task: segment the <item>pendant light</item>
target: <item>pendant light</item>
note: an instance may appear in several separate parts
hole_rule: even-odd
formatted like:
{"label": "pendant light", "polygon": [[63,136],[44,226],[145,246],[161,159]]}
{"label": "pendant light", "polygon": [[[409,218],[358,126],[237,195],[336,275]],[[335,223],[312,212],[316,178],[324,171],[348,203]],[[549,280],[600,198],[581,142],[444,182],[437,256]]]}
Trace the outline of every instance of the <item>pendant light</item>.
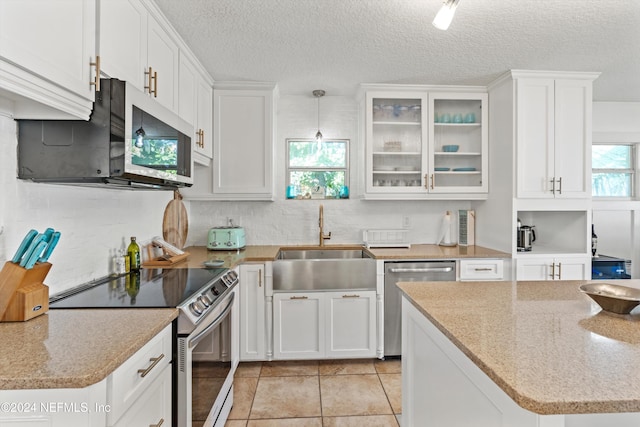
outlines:
{"label": "pendant light", "polygon": [[447,30],[453,19],[459,0],[444,0],[443,4],[432,22],[433,26],[441,30]]}
{"label": "pendant light", "polygon": [[320,131],[319,125],[320,113],[320,104],[319,106],[320,98],[325,95],[325,91],[323,90],[315,90],[312,92],[313,96],[317,98],[317,118],[318,130],[315,136],[316,141],[318,144],[322,143],[323,139],[323,135]]}

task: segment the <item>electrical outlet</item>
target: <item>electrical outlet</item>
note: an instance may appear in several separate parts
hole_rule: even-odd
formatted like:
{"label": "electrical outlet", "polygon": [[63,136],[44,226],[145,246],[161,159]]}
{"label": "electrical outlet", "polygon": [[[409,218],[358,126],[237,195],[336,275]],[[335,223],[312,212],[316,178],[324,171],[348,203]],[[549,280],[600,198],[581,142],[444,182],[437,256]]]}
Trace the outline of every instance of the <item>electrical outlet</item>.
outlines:
{"label": "electrical outlet", "polygon": [[405,228],[410,228],[411,224],[410,217],[406,216],[403,216],[402,221],[402,227]]}

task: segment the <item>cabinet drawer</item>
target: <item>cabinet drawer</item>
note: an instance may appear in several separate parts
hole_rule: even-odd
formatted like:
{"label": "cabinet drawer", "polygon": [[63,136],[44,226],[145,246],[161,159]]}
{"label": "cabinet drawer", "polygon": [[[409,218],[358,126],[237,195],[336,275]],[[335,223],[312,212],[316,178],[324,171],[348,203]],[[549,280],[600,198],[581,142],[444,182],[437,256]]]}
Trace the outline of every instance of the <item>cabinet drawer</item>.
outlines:
{"label": "cabinet drawer", "polygon": [[172,330],[169,324],[165,329],[153,338],[143,347],[126,361],[109,377],[107,385],[107,401],[111,406],[111,410],[108,414],[108,424],[112,426],[147,389],[150,385],[163,371],[166,366],[170,364],[172,356]]}
{"label": "cabinet drawer", "polygon": [[460,280],[499,280],[503,279],[503,259],[483,259],[479,260],[475,259],[465,259],[460,261]]}
{"label": "cabinet drawer", "polygon": [[114,427],[162,426],[169,426],[171,423],[171,366],[165,366],[161,372],[145,391],[144,395],[134,402],[131,406],[117,422]]}

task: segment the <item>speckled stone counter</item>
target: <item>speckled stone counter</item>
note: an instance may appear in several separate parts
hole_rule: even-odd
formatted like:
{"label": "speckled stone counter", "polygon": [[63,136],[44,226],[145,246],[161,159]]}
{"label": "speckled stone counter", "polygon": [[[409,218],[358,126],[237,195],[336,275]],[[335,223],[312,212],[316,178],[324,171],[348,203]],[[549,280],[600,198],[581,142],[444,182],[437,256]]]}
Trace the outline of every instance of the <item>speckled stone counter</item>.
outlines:
{"label": "speckled stone counter", "polygon": [[[220,251],[212,251],[203,246],[191,246],[183,249],[191,254],[186,260],[177,264],[172,268],[202,268],[205,261],[220,260],[224,261],[224,267],[231,268],[244,262],[257,262],[274,261],[280,249],[319,249],[319,246],[307,245],[264,245],[262,246],[248,246],[242,250]],[[430,244],[415,244],[408,248],[379,248],[365,249],[374,259],[444,259],[467,258],[511,258],[510,254],[478,246],[462,246],[446,247]],[[354,249],[361,249],[362,245],[345,244],[341,245],[327,245],[327,248]]]}
{"label": "speckled stone counter", "polygon": [[[608,314],[578,289],[584,281],[549,281],[545,282],[452,282],[400,283],[399,286],[409,301],[459,349],[520,406],[538,414],[558,414],[640,412],[640,308],[625,316]],[[611,281],[612,282],[640,288],[640,280]]]}
{"label": "speckled stone counter", "polygon": [[26,322],[0,323],[0,389],[84,388],[104,379],[176,318],[178,309],[158,309],[60,310],[56,309]]}

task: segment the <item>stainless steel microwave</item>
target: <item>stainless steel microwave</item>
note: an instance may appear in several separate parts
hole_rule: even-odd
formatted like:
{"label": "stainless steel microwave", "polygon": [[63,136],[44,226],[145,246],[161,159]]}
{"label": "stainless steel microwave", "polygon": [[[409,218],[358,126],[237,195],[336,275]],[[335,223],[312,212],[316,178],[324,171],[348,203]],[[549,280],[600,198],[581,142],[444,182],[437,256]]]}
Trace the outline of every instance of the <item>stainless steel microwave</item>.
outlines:
{"label": "stainless steel microwave", "polygon": [[115,79],[102,79],[100,92],[96,92],[93,110],[89,121],[71,120],[18,120],[18,178],[40,182],[92,186],[114,186],[130,189],[173,189],[193,185],[193,161],[191,153],[192,126],[129,83]]}

